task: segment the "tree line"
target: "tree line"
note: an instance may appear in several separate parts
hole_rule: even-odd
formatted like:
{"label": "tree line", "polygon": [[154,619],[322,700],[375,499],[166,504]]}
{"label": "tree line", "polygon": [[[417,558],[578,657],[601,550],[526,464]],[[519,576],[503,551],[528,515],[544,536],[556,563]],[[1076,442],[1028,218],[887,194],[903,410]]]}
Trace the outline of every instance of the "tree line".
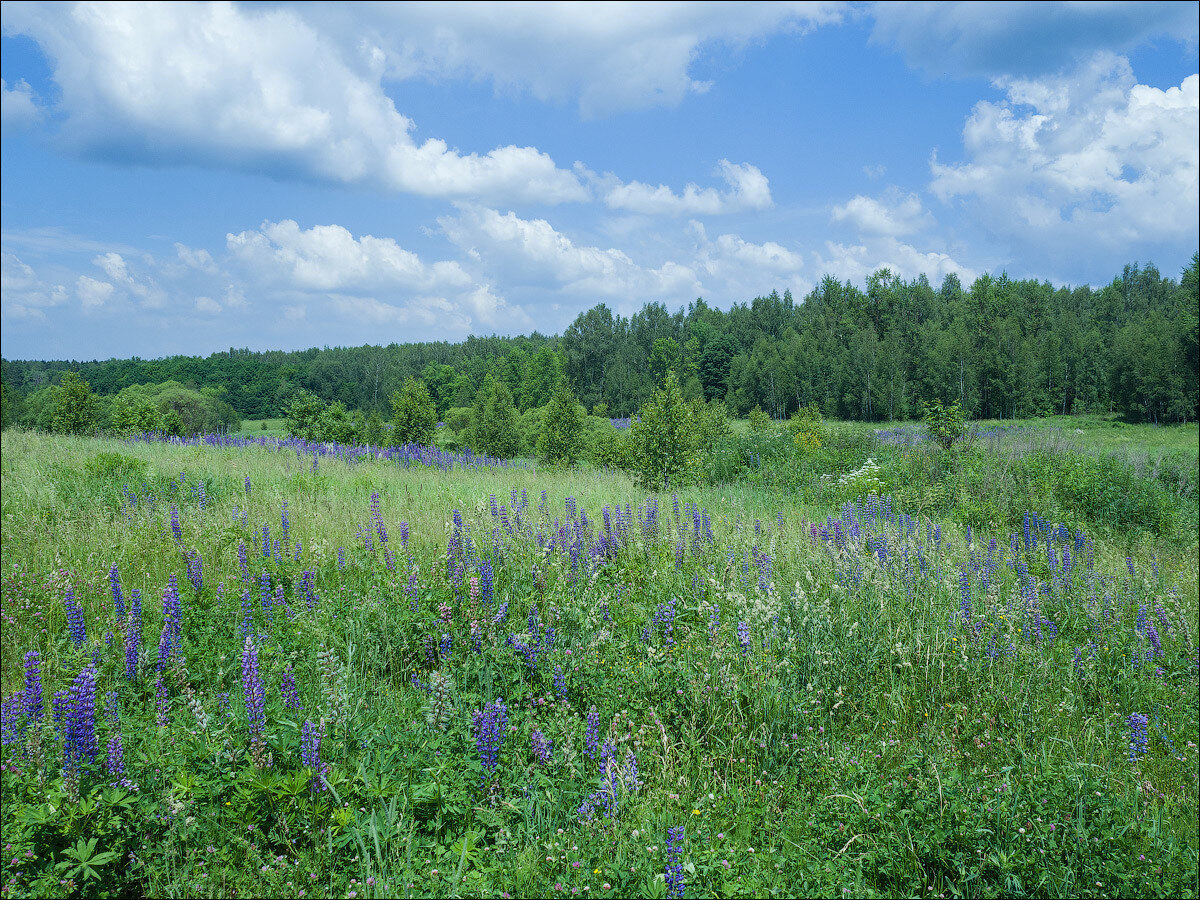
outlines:
{"label": "tree line", "polygon": [[65,373],[74,371],[103,399],[139,387],[168,385],[202,394],[238,417],[284,416],[304,392],[363,420],[391,417],[391,400],[410,378],[421,379],[439,416],[474,405],[489,378],[505,385],[518,415],[548,406],[561,379],[593,416],[630,417],[651,399],[669,371],[676,374],[681,394],[688,401],[722,401],[733,414],[745,416],[756,407],[781,420],[810,405],[827,417],[871,421],[918,419],[927,400],[955,401],[970,418],[1020,418],[1059,413],[1116,412],[1138,421],[1178,422],[1197,418],[1199,255],[1195,254],[1177,282],[1151,266],[1128,265],[1105,287],[1053,287],[1049,282],[982,275],[967,288],[951,273],[935,288],[924,275],[906,281],[885,269],[873,273],[862,288],[827,276],[801,301],[775,291],[722,311],[699,299],[674,313],[655,301],[626,318],[600,303],[583,313],[560,336],[470,337],[463,341],[261,352],[232,349],[207,356],[95,361],[1,361],[4,423],[37,427]]}

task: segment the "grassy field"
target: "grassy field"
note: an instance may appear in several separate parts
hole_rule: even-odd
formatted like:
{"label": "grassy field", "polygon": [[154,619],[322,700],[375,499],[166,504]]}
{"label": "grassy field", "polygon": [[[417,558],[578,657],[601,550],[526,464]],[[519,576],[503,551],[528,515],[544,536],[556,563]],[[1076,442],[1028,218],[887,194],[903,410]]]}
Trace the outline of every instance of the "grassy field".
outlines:
{"label": "grassy field", "polygon": [[[1019,472],[1024,460],[1118,451],[1127,462],[1196,451],[1196,429],[1140,429],[1074,420],[981,438],[957,474],[937,482],[941,504],[913,518],[931,485],[903,489],[940,464],[926,448],[863,443],[828,459],[845,469],[878,455],[884,474],[850,479],[814,471],[789,484],[754,478],[646,497],[625,475],[588,469],[406,467],[372,457],[353,463],[284,449],[182,446],[3,433],[1,477],[4,896],[913,896],[1196,896],[1198,843],[1197,557],[1194,524],[1174,511],[1152,529],[1104,522],[1129,507],[1048,499],[1027,518],[956,516],[974,486]],[[1156,478],[1150,462],[1128,484]]]}

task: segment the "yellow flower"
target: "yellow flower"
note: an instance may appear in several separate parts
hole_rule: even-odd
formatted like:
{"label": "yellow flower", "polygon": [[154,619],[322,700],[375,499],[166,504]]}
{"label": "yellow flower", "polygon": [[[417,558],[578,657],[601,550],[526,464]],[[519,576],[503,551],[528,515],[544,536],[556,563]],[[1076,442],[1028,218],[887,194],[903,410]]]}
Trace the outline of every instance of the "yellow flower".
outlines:
{"label": "yellow flower", "polygon": [[694,809],[693,812],[694,815],[700,815],[702,812],[698,809]]}

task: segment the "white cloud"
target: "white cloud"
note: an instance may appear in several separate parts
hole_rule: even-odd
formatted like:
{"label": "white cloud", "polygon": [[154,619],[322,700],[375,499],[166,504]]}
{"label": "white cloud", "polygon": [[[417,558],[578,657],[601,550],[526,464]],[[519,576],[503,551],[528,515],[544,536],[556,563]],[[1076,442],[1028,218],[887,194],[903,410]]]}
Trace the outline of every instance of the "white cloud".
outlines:
{"label": "white cloud", "polygon": [[933,250],[921,250],[892,236],[871,237],[859,244],[846,244],[829,241],[825,243],[826,255],[815,253],[816,269],[823,274],[831,274],[840,279],[861,283],[872,273],[885,267],[893,273],[909,280],[924,273],[934,285],[938,283],[949,273],[955,273],[965,284],[974,281],[978,274],[975,270],[961,264],[944,252]]}
{"label": "white cloud", "polygon": [[578,295],[600,299],[605,297],[626,300],[694,297],[701,287],[694,272],[689,266],[668,260],[656,268],[642,267],[620,249],[578,245],[543,219],[526,220],[511,212],[503,215],[496,210],[477,207],[461,207],[457,217],[443,217],[438,220],[447,236],[468,253],[474,251],[488,268],[517,284],[538,287],[556,287]]}
{"label": "white cloud", "polygon": [[307,12],[346,46],[357,46],[363,64],[380,67],[388,78],[486,79],[502,91],[527,92],[541,101],[576,102],[585,117],[618,111],[676,105],[690,93],[704,93],[710,83],[692,78],[688,69],[702,49],[719,44],[735,47],[782,32],[804,32],[842,19],[845,4],[810,2],[625,3],[581,4],[514,3],[496,4],[467,2],[430,4],[320,5]]}
{"label": "white cloud", "polygon": [[10,88],[6,80],[0,79],[0,125],[6,131],[16,131],[27,127],[37,122],[41,116],[41,112],[34,102],[32,89],[26,81],[20,80]]}
{"label": "white cloud", "polygon": [[872,40],[897,45],[911,65],[920,67],[936,77],[945,73],[993,76],[1038,75],[1063,70],[1099,51],[1123,52],[1162,36],[1196,47],[1198,20],[1194,3],[1160,2],[1116,3],[1072,3],[1035,1],[1014,3],[938,2],[875,3],[871,10],[875,20]]}
{"label": "white cloud", "polygon": [[977,104],[962,133],[968,161],[958,164],[932,163],[932,189],[943,201],[962,201],[984,226],[1033,252],[1052,245],[1060,255],[1097,252],[1128,258],[1142,250],[1162,251],[1164,244],[1193,247],[1198,235],[1196,210],[1200,201],[1200,74],[1187,77],[1179,87],[1162,90],[1137,83],[1126,59],[1104,54],[1069,76],[1001,82],[1008,99]]}
{"label": "white cloud", "polygon": [[636,181],[609,187],[604,195],[604,201],[609,208],[650,215],[712,215],[769,208],[772,204],[768,179],[755,166],[747,164],[736,165],[722,158],[719,162],[717,171],[729,185],[729,190],[721,192],[713,188],[702,188],[689,183],[679,195],[665,185],[654,187]]}
{"label": "white cloud", "polygon": [[207,250],[191,248],[177,241],[174,245],[179,261],[186,266],[208,274],[216,274],[218,269],[212,256]]}
{"label": "white cloud", "polygon": [[836,221],[849,223],[862,233],[899,237],[910,235],[928,226],[933,219],[924,209],[919,198],[914,194],[903,194],[892,190],[881,199],[857,195],[847,202],[832,209],[832,218]]}
{"label": "white cloud", "polygon": [[33,268],[9,251],[4,250],[0,252],[0,309],[5,317],[41,320],[45,319],[44,309],[64,305],[67,301],[67,291],[62,284],[49,284],[37,275]]}
{"label": "white cloud", "polygon": [[77,280],[76,292],[85,311],[97,309],[103,306],[114,295],[115,288],[111,283],[94,279],[88,276],[81,275]]}
{"label": "white cloud", "polygon": [[206,296],[200,296],[195,299],[195,308],[198,312],[210,315],[214,315],[218,314],[222,311],[222,307],[218,302],[211,298]]}
{"label": "white cloud", "polygon": [[302,290],[350,292],[356,289],[369,290],[400,287],[417,291],[462,290],[472,285],[472,279],[456,261],[442,261],[426,264],[416,254],[401,247],[392,239],[367,235],[357,238],[347,229],[338,225],[319,225],[303,231],[293,219],[276,223],[264,222],[259,230],[226,235],[228,249],[260,275]]}
{"label": "white cloud", "polygon": [[341,47],[302,17],[309,8],[244,9],[227,3],[181,4],[80,4],[73,7],[4,5],[4,30],[33,36],[54,61],[54,77],[62,91],[63,135],[86,152],[136,160],[173,160],[302,176],[340,183],[364,183],[427,196],[493,198],[546,203],[586,200],[589,192],[572,172],[559,169],[548,155],[531,147],[503,146],[484,154],[458,152],[436,138],[418,144],[413,138],[414,123],[399,113],[381,87],[382,70],[370,59],[359,58],[360,34]]}
{"label": "white cloud", "polygon": [[138,278],[130,271],[127,262],[120,253],[109,251],[98,255],[92,260],[93,264],[102,269],[108,277],[112,287],[119,287],[141,301],[142,305],[147,308],[157,308],[163,305],[168,295],[149,277]]}

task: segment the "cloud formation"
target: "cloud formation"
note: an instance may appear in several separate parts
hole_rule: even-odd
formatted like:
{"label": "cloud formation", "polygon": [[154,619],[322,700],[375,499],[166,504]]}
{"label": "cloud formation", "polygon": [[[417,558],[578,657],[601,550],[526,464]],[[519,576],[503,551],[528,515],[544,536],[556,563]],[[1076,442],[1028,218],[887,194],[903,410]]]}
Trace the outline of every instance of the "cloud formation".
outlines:
{"label": "cloud formation", "polygon": [[1054,246],[1059,254],[1094,245],[1125,258],[1144,249],[1169,245],[1195,245],[1198,233],[1196,210],[1200,200],[1200,151],[1196,137],[1200,129],[1200,75],[1191,75],[1178,87],[1162,90],[1137,83],[1126,59],[1102,53],[1071,75],[1033,80],[1004,80],[1005,101],[978,103],[962,132],[967,161],[957,164],[933,163],[931,189],[940,199],[962,203],[988,229],[1028,253],[1043,253],[1046,246]]}
{"label": "cloud formation", "polygon": [[5,79],[0,79],[0,126],[7,131],[21,130],[36,123],[41,117],[41,111],[34,102],[32,89],[26,81],[20,80],[10,88]]}
{"label": "cloud formation", "polygon": [[665,185],[654,187],[636,181],[626,184],[618,184],[608,187],[604,194],[604,202],[609,208],[648,215],[715,215],[770,208],[772,201],[768,180],[757,167],[747,164],[734,164],[723,158],[718,164],[717,171],[730,187],[727,191],[721,192],[714,188],[701,188],[690,182],[680,194]]}
{"label": "cloud formation", "polygon": [[[527,93],[541,101],[576,103],[585,118],[679,104],[688,94],[705,92],[710,84],[694,78],[689,70],[703,48],[717,43],[736,47],[781,32],[802,32],[843,20],[847,4],[828,2],[718,2],[698,4],[651,2],[586,5],[527,2],[498,4],[458,2],[431,4],[330,4],[309,12],[346,45],[361,44],[360,55],[382,66],[388,79],[482,79],[492,82],[498,91]],[[365,21],[369,37],[361,36]]]}
{"label": "cloud formation", "polygon": [[85,154],[157,164],[174,161],[301,176],[334,183],[375,185],[425,196],[488,198],[553,203],[588,199],[588,192],[573,172],[558,168],[549,156],[532,147],[502,146],[485,153],[460,153],[434,137],[419,143],[413,138],[414,122],[399,113],[381,86],[379,60],[357,58],[325,37],[295,10],[283,8],[245,9],[227,3],[179,4],[93,4],[4,7],[5,32],[30,34],[54,61],[54,77],[62,92],[63,136]]}
{"label": "cloud formation", "polygon": [[1165,37],[1195,46],[1197,39],[1197,14],[1193,3],[1157,2],[1119,3],[1076,3],[1035,1],[1014,3],[940,2],[875,3],[870,11],[874,19],[872,40],[897,46],[909,64],[933,74],[1034,77],[1064,70],[1100,51],[1122,53],[1153,39]]}
{"label": "cloud formation", "polygon": [[845,203],[832,208],[832,218],[836,221],[849,223],[859,231],[867,234],[900,237],[910,235],[928,226],[931,222],[931,216],[925,211],[919,198],[914,194],[904,194],[893,190],[880,199],[857,195]]}

